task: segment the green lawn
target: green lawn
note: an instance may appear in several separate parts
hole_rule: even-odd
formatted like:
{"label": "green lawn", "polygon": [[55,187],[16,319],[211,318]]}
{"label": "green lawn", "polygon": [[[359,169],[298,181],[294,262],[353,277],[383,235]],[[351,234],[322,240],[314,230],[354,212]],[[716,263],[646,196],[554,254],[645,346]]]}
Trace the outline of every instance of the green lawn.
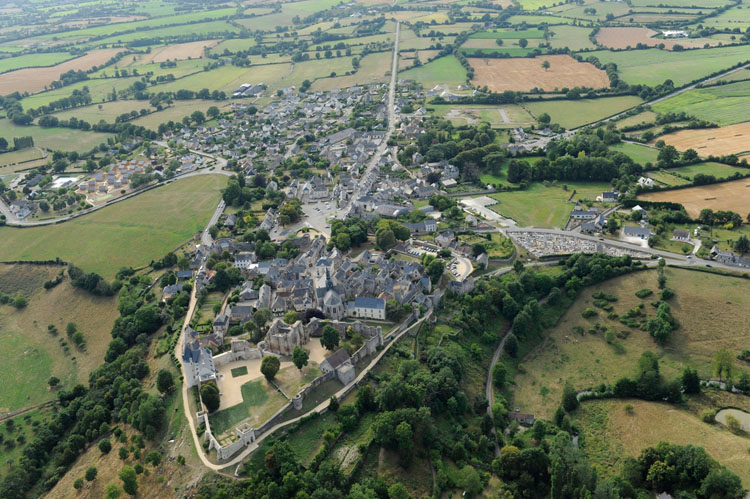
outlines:
{"label": "green lawn", "polygon": [[657,171],[652,171],[648,172],[647,176],[665,185],[670,186],[688,185],[690,182],[684,179],[671,174],[666,170],[659,170]]}
{"label": "green lawn", "polygon": [[736,173],[745,174],[750,173],[750,172],[747,168],[731,167],[733,166],[712,162],[705,162],[673,169],[670,169],[669,172],[679,173],[692,179],[697,174],[713,175],[717,178],[726,178]]}
{"label": "green lawn", "polygon": [[575,204],[567,202],[575,189],[576,193],[573,199],[587,199],[592,200],[603,192],[611,188],[609,184],[601,183],[585,183],[569,182],[565,191],[562,184],[546,186],[541,183],[533,183],[527,190],[491,194],[490,196],[500,202],[490,208],[504,216],[512,218],[522,226],[547,227],[563,228]]}
{"label": "green lawn", "polygon": [[671,79],[677,87],[713,73],[750,59],[750,46],[742,45],[707,49],[691,50],[678,52],[655,49],[624,51],[615,52],[606,50],[591,52],[584,54],[584,58],[591,56],[597,57],[601,63],[617,63],[620,79],[630,84],[642,84],[654,86],[663,83],[666,79]]}
{"label": "green lawn", "polygon": [[75,263],[88,271],[95,271],[111,279],[120,267],[127,266],[140,266],[160,257],[176,247],[202,229],[219,200],[220,190],[226,183],[226,176],[206,175],[186,179],[158,188],[72,221],[57,225],[22,229],[9,227],[0,228],[0,238],[4,242],[0,247],[0,260],[45,260],[59,257]]}
{"label": "green lawn", "polygon": [[245,375],[248,373],[247,367],[246,366],[242,366],[240,367],[231,369],[231,373],[232,377],[237,377]]}
{"label": "green lawn", "polygon": [[406,79],[412,79],[420,83],[426,88],[431,88],[439,84],[447,84],[453,87],[465,83],[466,77],[466,71],[454,56],[448,55],[434,60],[420,67],[407,70],[400,73],[399,78]]}
{"label": "green lawn", "polygon": [[10,144],[13,137],[32,136],[36,146],[54,150],[75,151],[80,153],[87,152],[102,143],[106,143],[109,134],[65,128],[44,128],[36,126],[18,126],[6,119],[0,119],[0,136],[6,137]]}
{"label": "green lawn", "polygon": [[550,115],[553,123],[557,123],[566,128],[575,128],[613,115],[638,105],[643,101],[637,96],[621,96],[596,99],[566,100],[536,101],[525,104],[526,108],[535,116],[545,112]]}
{"label": "green lawn", "polygon": [[660,113],[683,111],[689,115],[715,123],[721,126],[739,123],[746,121],[750,110],[750,81],[744,81],[731,84],[706,88],[694,89],[653,105],[652,109]]}
{"label": "green lawn", "polygon": [[624,153],[636,162],[642,165],[648,162],[656,162],[659,151],[657,149],[637,144],[623,142],[609,147],[611,150],[615,150]]}

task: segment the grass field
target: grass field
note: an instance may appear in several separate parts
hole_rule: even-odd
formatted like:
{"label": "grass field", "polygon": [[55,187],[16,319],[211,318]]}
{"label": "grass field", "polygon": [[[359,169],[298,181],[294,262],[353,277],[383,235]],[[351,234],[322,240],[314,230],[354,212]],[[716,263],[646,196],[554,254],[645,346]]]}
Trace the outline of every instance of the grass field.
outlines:
{"label": "grass field", "polygon": [[3,422],[3,433],[4,441],[13,440],[17,441],[20,436],[24,439],[25,444],[16,444],[11,448],[7,445],[0,446],[0,476],[3,476],[11,467],[15,463],[17,459],[23,455],[23,451],[26,445],[33,440],[38,426],[34,426],[34,423],[43,421],[52,415],[52,408],[42,408],[44,409],[35,410],[13,418],[13,430],[9,429]]}
{"label": "grass field", "polygon": [[422,84],[423,87],[430,88],[440,84],[447,84],[453,87],[465,83],[466,77],[466,72],[456,58],[451,55],[436,59],[417,68],[411,69],[404,71],[399,74],[399,79],[412,79]]}
{"label": "grass field", "polygon": [[[0,167],[6,165],[10,165],[15,163],[37,159],[42,159],[42,152],[36,148],[27,148],[17,151],[11,151],[0,154]],[[18,168],[24,168],[24,165],[18,165]]]}
{"label": "grass field", "polygon": [[527,39],[544,38],[544,31],[537,29],[522,29],[518,30],[508,29],[495,29],[495,30],[476,33],[472,34],[470,38],[481,39],[519,39],[523,38]]}
{"label": "grass field", "polygon": [[183,117],[188,116],[193,112],[197,110],[205,113],[209,107],[215,106],[222,110],[226,110],[228,105],[226,101],[221,102],[206,100],[189,100],[185,101],[174,101],[173,105],[163,109],[162,111],[155,112],[131,121],[131,123],[155,130],[158,128],[159,124],[167,122],[171,120],[176,122],[181,121]]}
{"label": "grass field", "polygon": [[217,68],[207,72],[203,72],[161,85],[153,87],[155,91],[176,91],[182,89],[198,90],[205,88],[212,90],[222,90],[229,92],[236,90],[240,85],[248,81],[266,83],[269,87],[276,84],[289,73],[291,65],[286,63],[261,65],[244,68],[228,65]]}
{"label": "grass field", "polygon": [[[101,364],[108,344],[111,339],[109,332],[115,319],[119,314],[116,307],[116,298],[95,297],[72,287],[67,280],[50,290],[42,290],[42,281],[36,280],[35,288],[21,290],[30,299],[26,308],[18,310],[7,305],[0,306],[0,337],[6,357],[6,368],[0,374],[0,383],[5,387],[0,393],[0,411],[13,410],[38,404],[56,397],[56,393],[48,390],[47,381],[51,375],[57,376],[65,388],[70,389],[76,382],[85,382],[90,372]],[[86,340],[86,352],[79,351],[66,336],[65,329],[68,322],[75,322]],[[0,267],[0,273],[5,276],[9,273],[20,278],[32,277],[41,270],[22,265]],[[42,267],[48,279],[54,277],[62,267]],[[51,324],[55,325],[59,331],[56,336],[51,335],[46,327]],[[68,352],[63,349],[62,340],[68,344]]]}
{"label": "grass field", "polygon": [[257,427],[271,416],[288,401],[271,385],[264,379],[247,382],[241,388],[243,403],[217,412],[208,416],[214,435],[220,435],[242,421],[248,419],[250,424]]}
{"label": "grass field", "polygon": [[98,272],[110,280],[121,266],[140,266],[162,256],[201,230],[218,202],[220,195],[219,191],[226,183],[226,177],[215,175],[206,175],[186,179],[161,187],[72,221],[59,225],[21,229],[8,227],[0,228],[0,237],[5,242],[0,249],[0,260],[40,260],[53,259],[58,256],[67,261],[73,262],[88,271]]}
{"label": "grass field", "polygon": [[[520,105],[505,105],[501,106],[493,105],[481,105],[459,106],[451,104],[431,105],[430,108],[436,115],[450,120],[457,124],[476,123],[480,121],[487,122],[496,127],[512,127],[520,124],[528,126],[535,122],[534,118]],[[503,118],[508,117],[507,123]]]}
{"label": "grass field", "polygon": [[[94,103],[102,102],[108,94],[111,95],[113,89],[118,91],[126,88],[139,78],[137,77],[131,77],[127,78],[114,78],[89,80],[69,85],[62,88],[38,93],[22,99],[21,103],[24,109],[34,109],[71,95],[74,90],[80,90],[84,87],[88,87]],[[113,70],[110,70],[108,74],[112,74]]]}
{"label": "grass field", "polygon": [[553,48],[562,48],[566,47],[572,50],[581,50],[595,47],[588,37],[592,29],[589,28],[561,25],[557,25],[549,30],[554,34],[547,39]]}
{"label": "grass field", "polygon": [[52,66],[71,59],[74,57],[69,52],[51,52],[44,53],[25,55],[14,57],[0,59],[0,73],[11,71],[24,68]]}
{"label": "grass field", "polygon": [[686,185],[690,183],[689,181],[671,174],[668,170],[660,170],[648,172],[646,176],[653,179],[662,184],[669,186],[675,186]]}
{"label": "grass field", "polygon": [[[747,322],[750,303],[750,283],[742,279],[678,269],[666,269],[667,287],[676,291],[676,296],[670,300],[673,315],[681,325],[664,348],[659,347],[647,333],[638,329],[631,329],[618,321],[608,319],[605,311],[599,309],[599,315],[585,320],[581,314],[584,309],[593,305],[592,293],[600,289],[618,297],[618,301],[613,303],[615,313],[622,314],[642,301],[635,296],[636,291],[645,288],[658,292],[656,271],[638,272],[608,281],[599,286],[586,289],[560,320],[555,327],[545,333],[546,339],[522,360],[527,372],[516,377],[514,404],[526,411],[549,418],[558,406],[564,384],[569,382],[578,389],[585,389],[603,383],[613,383],[622,376],[632,376],[637,368],[637,361],[643,351],[653,351],[661,356],[661,372],[668,380],[677,376],[685,366],[696,368],[703,379],[712,374],[710,363],[715,351],[721,348],[739,352],[747,342],[744,334],[740,333]],[[577,325],[588,331],[596,322],[619,333],[627,331],[627,338],[616,338],[612,345],[606,343],[602,333],[580,335],[573,330]],[[655,309],[648,304],[657,297],[653,296],[645,299],[645,313],[650,317],[655,316]]]}
{"label": "grass field", "polygon": [[545,112],[551,116],[552,122],[557,123],[567,128],[575,128],[602,119],[638,105],[643,101],[637,96],[621,96],[596,99],[583,99],[574,101],[568,100],[540,101],[530,102],[524,105],[535,117]]}
{"label": "grass field", "polygon": [[102,120],[110,123],[114,123],[116,117],[124,113],[129,113],[134,110],[138,112],[142,109],[146,109],[150,111],[153,109],[147,101],[131,100],[120,100],[101,104],[93,104],[88,106],[62,111],[53,115],[62,120],[66,120],[72,117],[95,124]]}
{"label": "grass field", "polygon": [[735,167],[719,163],[711,162],[705,162],[668,170],[671,172],[678,173],[692,179],[695,175],[700,174],[712,175],[719,179],[728,177],[736,173],[739,173],[743,175],[750,173],[750,170],[746,168]]}
{"label": "grass field", "polygon": [[12,137],[33,136],[36,146],[54,150],[86,152],[106,141],[112,135],[101,133],[65,128],[44,128],[36,126],[26,126],[26,127],[15,125],[7,119],[0,119],[0,136],[7,137],[8,141],[12,143]]}
{"label": "grass field", "polygon": [[599,183],[583,183],[569,182],[565,191],[561,184],[546,186],[540,183],[532,183],[527,190],[492,194],[489,196],[500,202],[490,208],[506,217],[512,218],[522,226],[547,227],[564,227],[574,204],[567,201],[576,190],[575,199],[593,199],[604,191],[610,189],[609,184]]}
{"label": "grass field", "polygon": [[617,64],[620,79],[630,84],[658,85],[669,79],[673,80],[675,86],[680,86],[731,66],[740,62],[750,60],[750,45],[723,47],[676,52],[653,49],[615,52],[607,51],[598,51],[586,53],[584,57],[595,56],[603,63],[613,62]]}
{"label": "grass field", "polygon": [[[620,472],[625,457],[637,457],[643,448],[654,446],[663,441],[679,445],[691,445],[703,447],[712,457],[738,475],[746,488],[750,483],[750,461],[747,457],[748,442],[747,438],[733,434],[717,425],[709,425],[701,421],[699,416],[681,407],[662,403],[633,400],[611,400],[607,401],[587,401],[575,412],[575,422],[582,428],[586,443],[583,448],[600,473],[602,479]],[[626,412],[624,407],[629,404],[634,408],[631,413]]]}
{"label": "grass field", "polygon": [[653,123],[657,117],[657,113],[650,111],[644,111],[637,114],[617,121],[616,124],[618,128],[622,128],[641,124],[642,123]]}
{"label": "grass field", "polygon": [[624,153],[636,162],[642,165],[648,162],[656,162],[659,151],[654,148],[636,144],[623,142],[610,146],[610,149]]}
{"label": "grass field", "polygon": [[739,123],[747,120],[748,113],[750,113],[750,81],[743,81],[731,84],[698,89],[694,89],[653,105],[653,110],[662,113],[682,111],[692,116],[715,123],[721,126]]}

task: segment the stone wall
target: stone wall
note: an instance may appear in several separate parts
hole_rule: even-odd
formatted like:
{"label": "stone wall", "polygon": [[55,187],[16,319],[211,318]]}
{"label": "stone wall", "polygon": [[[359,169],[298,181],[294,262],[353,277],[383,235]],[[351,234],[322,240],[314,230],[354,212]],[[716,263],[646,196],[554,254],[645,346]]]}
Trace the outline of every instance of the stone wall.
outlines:
{"label": "stone wall", "polygon": [[249,343],[243,340],[233,340],[231,344],[231,350],[213,357],[214,365],[217,367],[225,365],[229,363],[241,360],[261,359],[264,356],[262,350],[250,347]]}

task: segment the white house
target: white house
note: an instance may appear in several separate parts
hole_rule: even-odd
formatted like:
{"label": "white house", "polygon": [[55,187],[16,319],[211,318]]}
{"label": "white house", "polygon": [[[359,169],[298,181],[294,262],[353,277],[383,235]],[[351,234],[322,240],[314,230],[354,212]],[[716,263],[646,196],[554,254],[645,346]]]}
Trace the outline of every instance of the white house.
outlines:
{"label": "white house", "polygon": [[381,320],[386,320],[386,313],[385,300],[376,298],[364,297],[356,297],[354,300],[347,303],[347,311],[346,315],[349,317],[365,318]]}

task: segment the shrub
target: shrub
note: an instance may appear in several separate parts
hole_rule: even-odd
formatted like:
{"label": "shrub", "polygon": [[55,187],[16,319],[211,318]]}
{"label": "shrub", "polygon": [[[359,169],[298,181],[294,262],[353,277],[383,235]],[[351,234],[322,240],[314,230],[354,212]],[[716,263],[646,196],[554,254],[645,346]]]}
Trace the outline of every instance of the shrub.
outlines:
{"label": "shrub", "polygon": [[592,308],[586,308],[582,313],[581,315],[585,318],[589,318],[598,315],[598,312]]}
{"label": "shrub", "polygon": [[643,299],[653,294],[653,291],[649,289],[645,288],[638,290],[635,294],[638,298]]}

